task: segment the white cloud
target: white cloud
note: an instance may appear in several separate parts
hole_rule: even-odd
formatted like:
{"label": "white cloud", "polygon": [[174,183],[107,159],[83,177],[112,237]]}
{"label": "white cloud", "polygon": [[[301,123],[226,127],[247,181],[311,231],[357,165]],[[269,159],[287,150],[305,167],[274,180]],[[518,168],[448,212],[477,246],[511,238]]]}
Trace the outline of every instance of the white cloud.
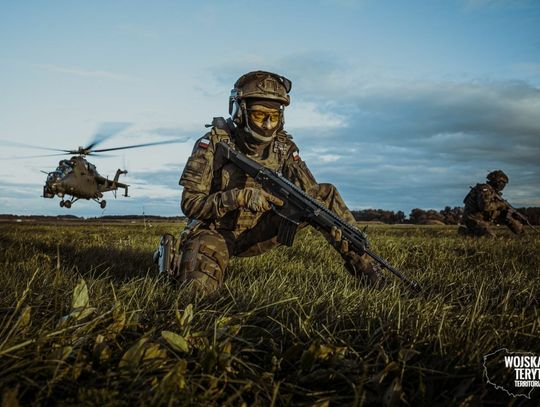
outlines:
{"label": "white cloud", "polygon": [[321,162],[327,163],[334,162],[340,160],[342,157],[338,155],[335,155],[330,154],[326,155],[321,155],[318,157]]}
{"label": "white cloud", "polygon": [[286,109],[285,116],[287,129],[299,129],[308,128],[329,129],[342,127],[346,127],[346,121],[344,117],[338,113],[327,110],[326,111],[314,102],[299,102],[296,104]]}

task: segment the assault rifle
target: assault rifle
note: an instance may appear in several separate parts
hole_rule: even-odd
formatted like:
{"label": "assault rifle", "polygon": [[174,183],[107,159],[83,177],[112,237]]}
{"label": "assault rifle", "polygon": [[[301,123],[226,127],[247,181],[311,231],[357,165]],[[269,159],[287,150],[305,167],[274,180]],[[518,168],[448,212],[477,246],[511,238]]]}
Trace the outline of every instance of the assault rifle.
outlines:
{"label": "assault rifle", "polygon": [[508,216],[513,217],[520,221],[523,224],[527,225],[533,229],[536,233],[539,233],[540,231],[537,229],[532,225],[527,217],[521,213],[499,194],[495,192],[495,196],[501,203],[505,204],[508,209]]}
{"label": "assault rifle", "polygon": [[286,204],[278,210],[274,205],[273,210],[281,219],[277,236],[278,242],[288,246],[292,246],[298,226],[304,221],[328,232],[334,227],[341,229],[343,239],[347,240],[351,249],[359,254],[365,253],[383,267],[391,272],[414,289],[421,290],[417,281],[408,278],[371,250],[366,234],[338,216],[281,175],[249,158],[240,152],[234,150],[224,142],[218,142],[217,153],[222,154],[224,159],[228,160],[248,175],[253,178],[268,192],[282,199]]}

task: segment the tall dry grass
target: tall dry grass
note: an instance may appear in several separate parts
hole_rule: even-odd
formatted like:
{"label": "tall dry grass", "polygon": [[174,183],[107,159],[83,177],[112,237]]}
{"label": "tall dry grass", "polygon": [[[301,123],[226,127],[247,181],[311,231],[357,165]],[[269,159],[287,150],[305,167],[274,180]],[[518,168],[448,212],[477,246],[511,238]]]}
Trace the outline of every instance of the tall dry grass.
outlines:
{"label": "tall dry grass", "polygon": [[517,240],[501,230],[499,239],[458,239],[455,227],[369,226],[373,249],[399,269],[418,280],[425,290],[414,295],[390,275],[393,285],[379,292],[365,287],[344,271],[340,258],[313,229],[303,230],[292,248],[281,247],[258,257],[232,260],[222,290],[203,298],[155,273],[151,258],[161,232],[177,233],[179,225],[159,223],[149,228],[142,224],[61,224],[44,225],[2,224],[0,270],[0,388],[4,402],[25,405],[228,405],[232,406],[327,405],[522,405],[530,401],[522,397],[513,398],[486,383],[483,373],[482,356],[502,347],[540,353],[539,276],[540,238],[531,236]]}

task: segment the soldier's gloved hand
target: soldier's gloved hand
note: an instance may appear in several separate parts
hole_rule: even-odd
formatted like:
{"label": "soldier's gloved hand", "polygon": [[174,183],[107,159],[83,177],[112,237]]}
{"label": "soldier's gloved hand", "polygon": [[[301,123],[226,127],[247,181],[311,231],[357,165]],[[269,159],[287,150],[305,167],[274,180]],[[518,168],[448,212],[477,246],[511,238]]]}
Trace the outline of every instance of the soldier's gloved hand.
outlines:
{"label": "soldier's gloved hand", "polygon": [[342,239],[342,230],[336,227],[333,227],[330,232],[331,241],[334,246],[340,253],[345,262],[345,267],[350,274],[361,279],[366,279],[373,286],[377,288],[383,288],[388,282],[377,267],[370,260],[367,256],[364,256],[364,251],[360,252],[349,250],[348,240]]}
{"label": "soldier's gloved hand", "polygon": [[262,212],[267,211],[271,209],[271,203],[281,207],[284,203],[281,199],[270,194],[263,190],[258,188],[246,187],[246,188],[238,190],[237,197],[238,206],[248,209],[253,212]]}

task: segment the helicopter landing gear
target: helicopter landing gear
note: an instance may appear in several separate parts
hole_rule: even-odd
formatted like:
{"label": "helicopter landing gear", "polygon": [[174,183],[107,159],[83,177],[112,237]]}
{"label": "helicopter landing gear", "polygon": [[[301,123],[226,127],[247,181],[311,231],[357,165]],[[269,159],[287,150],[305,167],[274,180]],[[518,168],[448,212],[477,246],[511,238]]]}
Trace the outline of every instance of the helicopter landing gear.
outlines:
{"label": "helicopter landing gear", "polygon": [[64,207],[68,209],[71,208],[72,204],[78,200],[78,198],[73,198],[70,200],[66,200],[62,199],[59,204],[61,206],[59,207]]}
{"label": "helicopter landing gear", "polygon": [[59,204],[61,206],[59,207],[64,207],[68,209],[71,208],[72,202],[73,201],[67,200],[61,200]]}
{"label": "helicopter landing gear", "polygon": [[99,204],[100,208],[103,209],[106,207],[106,200],[101,200],[100,202],[99,198],[93,198],[94,201]]}

